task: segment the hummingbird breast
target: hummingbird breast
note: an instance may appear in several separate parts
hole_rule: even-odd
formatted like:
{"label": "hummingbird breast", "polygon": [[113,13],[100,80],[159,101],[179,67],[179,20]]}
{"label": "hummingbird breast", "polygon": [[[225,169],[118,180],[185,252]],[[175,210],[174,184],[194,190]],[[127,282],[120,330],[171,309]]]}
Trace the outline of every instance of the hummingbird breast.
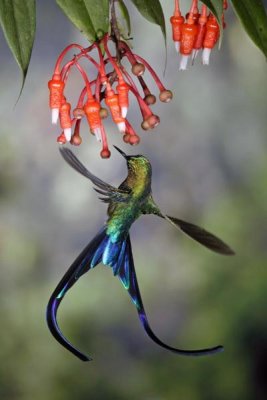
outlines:
{"label": "hummingbird breast", "polygon": [[109,217],[107,224],[107,234],[111,236],[112,241],[115,242],[123,240],[127,235],[131,226],[136,219],[142,214],[141,210],[140,205],[135,203],[131,201],[131,204],[118,204],[111,206],[113,208],[112,213]]}
{"label": "hummingbird breast", "polygon": [[107,222],[107,234],[111,236],[112,241],[115,242],[122,240],[126,237],[132,224],[142,213],[142,209],[150,197],[151,193],[151,167],[149,162],[144,158],[139,157],[138,159],[132,160],[128,166],[128,176],[119,187],[119,189],[127,189],[129,193],[127,201],[123,202],[111,203],[108,209],[109,218]]}

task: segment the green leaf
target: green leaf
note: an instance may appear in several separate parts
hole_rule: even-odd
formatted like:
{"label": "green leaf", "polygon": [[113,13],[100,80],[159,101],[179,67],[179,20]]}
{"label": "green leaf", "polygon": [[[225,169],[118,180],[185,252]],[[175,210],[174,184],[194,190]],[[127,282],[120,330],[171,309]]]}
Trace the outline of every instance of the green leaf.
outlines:
{"label": "green leaf", "polygon": [[99,33],[104,33],[108,32],[109,24],[109,0],[56,0],[57,3],[66,15],[71,21],[87,38],[91,42],[95,41],[99,37]]}
{"label": "green leaf", "polygon": [[131,33],[131,27],[130,16],[127,7],[125,5],[123,0],[118,0],[118,3],[121,15],[125,21],[127,28],[128,33],[127,31],[128,37]]}
{"label": "green leaf", "polygon": [[0,23],[9,47],[22,72],[23,78],[21,90],[22,91],[26,77],[32,51],[35,35],[36,19],[35,4],[35,0],[0,0]]}
{"label": "green leaf", "polygon": [[[209,9],[213,14],[216,18],[220,27],[220,31],[219,46],[220,47],[222,42],[223,32],[222,18],[223,10],[223,0],[201,0]],[[240,1],[242,0],[238,0]]]}
{"label": "green leaf", "polygon": [[165,20],[163,12],[160,1],[158,0],[131,0],[138,10],[147,20],[160,26],[161,29],[164,37],[165,43],[166,45],[166,31]]}
{"label": "green leaf", "polygon": [[234,10],[241,22],[245,30],[251,39],[255,44],[263,53],[267,58],[267,17],[263,2],[260,0],[231,0]]}

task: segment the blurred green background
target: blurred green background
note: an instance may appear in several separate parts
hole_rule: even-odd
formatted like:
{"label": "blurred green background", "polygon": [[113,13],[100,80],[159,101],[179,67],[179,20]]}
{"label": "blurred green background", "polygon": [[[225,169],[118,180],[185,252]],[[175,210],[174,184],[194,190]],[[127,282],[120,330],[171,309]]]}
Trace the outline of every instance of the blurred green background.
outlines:
{"label": "blurred green background", "polygon": [[[141,132],[142,144],[135,149],[122,143],[121,136],[110,122],[106,125],[110,141],[132,154],[141,153],[150,158],[153,168],[153,191],[155,199],[164,211],[205,227],[222,238],[236,250],[237,255],[232,258],[218,256],[199,246],[162,221],[151,216],[142,218],[133,226],[131,234],[137,273],[144,302],[152,327],[161,339],[174,346],[185,348],[197,348],[223,344],[226,352],[212,357],[184,358],[163,350],[148,339],[141,327],[134,307],[120,283],[108,268],[100,266],[84,276],[68,294],[59,311],[59,323],[65,335],[79,348],[94,358],[92,363],[82,363],[59,345],[49,333],[45,320],[45,308],[50,295],[69,265],[104,223],[106,206],[99,202],[91,184],[65,164],[58,153],[56,141],[59,130],[50,124],[47,82],[50,78],[57,55],[70,42],[86,43],[53,2],[37,1],[37,34],[26,84],[18,104],[14,107],[20,88],[19,71],[1,35],[0,40],[0,119],[0,206],[1,214],[0,237],[0,262],[1,268],[0,291],[0,400],[140,399],[149,400],[246,400],[267,398],[267,230],[267,208],[266,61],[244,33],[231,10],[227,10],[227,24],[222,49],[212,53],[210,67],[203,67],[199,61],[185,73],[178,72],[178,60],[171,40],[168,19],[172,12],[173,1],[164,3],[168,28],[168,62],[164,82],[174,93],[174,100],[169,104],[155,105],[161,120],[160,126],[151,132]],[[82,146],[73,150],[94,174],[117,186],[126,175],[125,161],[114,151],[111,158],[105,161],[99,158],[99,145],[88,133],[84,123]],[[133,25],[134,48],[137,53],[146,58],[162,77],[164,68],[164,45],[159,28],[146,22],[130,7]],[[133,103],[128,117],[139,132],[140,118],[138,107]],[[78,95],[80,84],[79,76],[74,74],[70,96]]]}

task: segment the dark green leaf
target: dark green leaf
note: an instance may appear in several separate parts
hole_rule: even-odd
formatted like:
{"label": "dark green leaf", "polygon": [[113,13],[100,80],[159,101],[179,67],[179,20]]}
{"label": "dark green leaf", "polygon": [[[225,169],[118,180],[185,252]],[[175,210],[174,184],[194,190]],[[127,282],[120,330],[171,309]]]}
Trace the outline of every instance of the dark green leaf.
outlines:
{"label": "dark green leaf", "polygon": [[244,28],[251,39],[255,44],[263,53],[267,58],[267,17],[263,2],[260,0],[231,0],[234,9]]}
{"label": "dark green leaf", "polygon": [[220,28],[220,32],[219,47],[220,47],[222,41],[223,33],[222,19],[223,9],[223,0],[201,0],[209,9],[214,15],[216,18],[219,24]]}
{"label": "dark green leaf", "polygon": [[0,23],[4,33],[5,37],[14,57],[22,71],[23,76],[22,89],[25,81],[30,60],[35,34],[36,19],[35,4],[35,0],[0,0]]}
{"label": "dark green leaf", "polygon": [[58,4],[67,16],[76,27],[86,36],[88,40],[92,42],[96,40],[101,32],[106,33],[109,27],[109,1],[107,0],[56,0]]}
{"label": "dark green leaf", "polygon": [[161,29],[164,37],[165,42],[166,44],[166,29],[164,16],[160,1],[158,0],[131,0],[138,10],[147,20],[160,26]]}

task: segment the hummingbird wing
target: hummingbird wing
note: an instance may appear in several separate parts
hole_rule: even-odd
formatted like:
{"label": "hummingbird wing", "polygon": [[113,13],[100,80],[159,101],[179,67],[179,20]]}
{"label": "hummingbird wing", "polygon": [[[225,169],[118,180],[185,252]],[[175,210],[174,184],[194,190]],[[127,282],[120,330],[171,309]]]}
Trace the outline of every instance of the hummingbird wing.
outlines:
{"label": "hummingbird wing", "polygon": [[146,315],[138,285],[134,264],[131,246],[130,237],[128,236],[126,240],[126,245],[124,253],[123,251],[124,257],[123,262],[121,262],[117,269],[119,268],[119,271],[115,271],[122,283],[128,292],[132,300],[136,307],[138,314],[140,320],[147,334],[155,343],[164,348],[172,352],[185,356],[197,356],[208,355],[223,351],[223,346],[216,346],[216,347],[198,350],[183,350],[172,347],[168,345],[163,342],[155,335],[150,326]]}
{"label": "hummingbird wing", "polygon": [[87,178],[92,181],[92,183],[100,189],[94,189],[99,193],[106,197],[100,199],[105,202],[127,202],[129,198],[130,191],[116,188],[114,186],[110,185],[94,175],[89,171],[87,169],[78,159],[70,149],[64,147],[60,147],[59,150],[62,156],[67,163],[74,169],[81,174]]}
{"label": "hummingbird wing", "polygon": [[211,233],[200,227],[191,223],[182,220],[177,218],[172,217],[165,215],[160,215],[174,226],[180,229],[190,237],[204,246],[208,248],[213,251],[223,255],[234,255],[235,253],[229,246],[220,239]]}

